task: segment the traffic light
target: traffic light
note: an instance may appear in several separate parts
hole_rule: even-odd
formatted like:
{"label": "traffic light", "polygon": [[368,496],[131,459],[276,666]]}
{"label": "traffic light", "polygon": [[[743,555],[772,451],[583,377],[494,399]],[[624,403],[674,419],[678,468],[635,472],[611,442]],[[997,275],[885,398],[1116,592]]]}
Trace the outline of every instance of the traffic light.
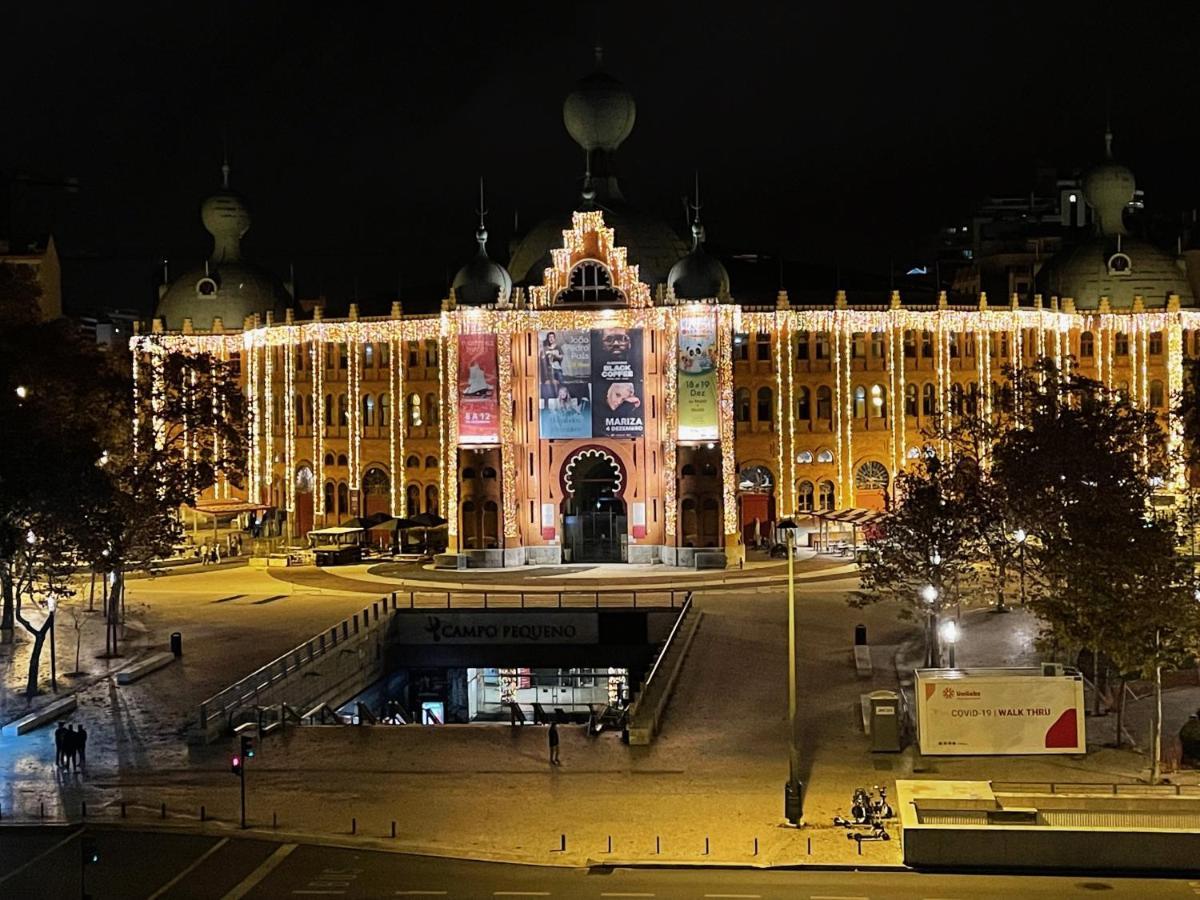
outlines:
{"label": "traffic light", "polygon": [[237,776],[241,776],[243,772],[243,765],[242,758],[238,755],[235,754],[231,760],[231,772]]}
{"label": "traffic light", "polygon": [[241,735],[241,754],[244,759],[248,760],[255,757],[256,752],[256,741],[255,737],[248,735]]}

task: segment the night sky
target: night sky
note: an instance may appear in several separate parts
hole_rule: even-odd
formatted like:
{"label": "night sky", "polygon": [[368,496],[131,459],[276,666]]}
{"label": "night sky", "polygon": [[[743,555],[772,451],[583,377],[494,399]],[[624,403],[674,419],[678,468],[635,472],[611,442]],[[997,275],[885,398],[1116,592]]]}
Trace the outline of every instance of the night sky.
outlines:
{"label": "night sky", "polygon": [[[158,260],[168,257],[174,274],[203,260],[210,245],[197,215],[200,201],[219,186],[223,135],[227,135],[234,184],[255,210],[245,255],[285,275],[294,260],[300,296],[327,295],[334,313],[356,294],[369,308],[399,294],[412,310],[434,307],[456,270],[473,252],[477,179],[486,176],[493,256],[505,261],[516,209],[523,229],[573,206],[584,158],[561,124],[561,103],[576,79],[591,70],[593,44],[603,42],[606,69],[628,85],[638,102],[637,126],[617,158],[626,198],[686,231],[681,198],[699,167],[710,246],[724,255],[751,251],[784,257],[784,282],[801,289],[808,262],[887,269],[891,260],[909,261],[917,241],[988,193],[1027,193],[1039,161],[1067,170],[1088,166],[1102,154],[1106,99],[1110,95],[1117,156],[1132,167],[1155,212],[1175,215],[1200,203],[1198,4],[1102,4],[578,4],[368,4],[213,3],[27,3],[6,8],[0,70],[6,96],[0,140],[0,172],[13,184],[0,226],[19,240],[54,230],[65,260],[68,311],[105,307],[153,309]],[[24,183],[28,175],[49,182],[78,177],[78,192]]]}

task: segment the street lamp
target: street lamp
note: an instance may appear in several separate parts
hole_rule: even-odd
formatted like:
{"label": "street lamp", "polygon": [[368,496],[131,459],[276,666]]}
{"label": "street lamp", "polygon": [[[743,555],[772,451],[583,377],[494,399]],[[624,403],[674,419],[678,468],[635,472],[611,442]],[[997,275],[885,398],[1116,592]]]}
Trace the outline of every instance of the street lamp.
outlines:
{"label": "street lamp", "polygon": [[927,607],[926,630],[926,668],[932,668],[936,666],[935,649],[935,635],[934,622],[936,615],[935,606],[938,596],[938,591],[936,587],[930,584],[920,588],[919,597]]}
{"label": "street lamp", "polygon": [[956,668],[955,655],[955,647],[960,635],[960,631],[956,622],[952,619],[948,619],[939,626],[939,633],[942,640],[949,648],[949,668]]}
{"label": "street lamp", "polygon": [[1013,534],[1014,540],[1018,543],[1019,553],[1020,595],[1020,601],[1022,606],[1026,606],[1026,580],[1025,557],[1026,545],[1028,534],[1023,528],[1017,528]]}
{"label": "street lamp", "polygon": [[26,399],[29,393],[27,387],[23,385],[18,385],[15,390],[16,396],[20,399]]}

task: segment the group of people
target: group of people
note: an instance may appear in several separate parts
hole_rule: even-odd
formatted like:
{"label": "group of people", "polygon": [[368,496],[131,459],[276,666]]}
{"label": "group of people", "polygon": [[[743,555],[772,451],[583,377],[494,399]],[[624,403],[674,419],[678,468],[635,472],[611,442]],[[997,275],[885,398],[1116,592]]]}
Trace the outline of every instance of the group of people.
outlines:
{"label": "group of people", "polygon": [[241,555],[242,550],[243,538],[241,534],[229,534],[223,542],[206,543],[202,545],[197,544],[193,551],[193,557],[204,565],[221,563],[222,556],[227,557]]}
{"label": "group of people", "polygon": [[69,724],[60,722],[55,731],[56,765],[61,768],[77,770],[82,767],[86,768],[86,747],[88,734],[85,728],[80,724],[75,725],[73,730]]}

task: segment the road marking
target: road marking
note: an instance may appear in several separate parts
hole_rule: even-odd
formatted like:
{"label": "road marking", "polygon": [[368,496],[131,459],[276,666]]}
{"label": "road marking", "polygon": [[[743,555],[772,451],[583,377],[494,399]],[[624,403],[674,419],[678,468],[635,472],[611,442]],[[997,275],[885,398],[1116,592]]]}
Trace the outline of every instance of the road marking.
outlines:
{"label": "road marking", "polygon": [[869,900],[869,898],[864,896],[827,895],[810,895],[810,900]]}
{"label": "road marking", "polygon": [[83,831],[79,829],[68,836],[61,841],[29,860],[19,867],[0,878],[0,885],[33,865],[35,863],[49,855],[82,835]]}
{"label": "road marking", "polygon": [[394,892],[395,895],[410,896],[443,896],[447,895],[447,891],[417,890],[400,890]]}
{"label": "road marking", "polygon": [[551,892],[533,892],[511,891],[494,891],[493,896],[531,897],[551,896]]}
{"label": "road marking", "polygon": [[728,894],[723,893],[719,894],[705,894],[704,897],[709,898],[749,898],[749,900],[753,900],[753,898],[761,898],[761,895],[757,894]]}
{"label": "road marking", "polygon": [[280,845],[270,857],[269,857],[244,879],[223,897],[222,900],[240,900],[261,882],[296,849],[298,845],[293,843]]}
{"label": "road marking", "polygon": [[345,889],[330,890],[320,889],[322,890],[312,889],[297,889],[290,892],[294,895],[342,895],[346,893]]}
{"label": "road marking", "polygon": [[655,897],[655,893],[644,893],[628,892],[624,893],[620,892],[602,892],[600,896],[604,897],[625,898],[640,898]]}
{"label": "road marking", "polygon": [[222,839],[209,848],[189,865],[154,893],[149,896],[148,900],[155,900],[165,894],[229,841],[228,837]]}

